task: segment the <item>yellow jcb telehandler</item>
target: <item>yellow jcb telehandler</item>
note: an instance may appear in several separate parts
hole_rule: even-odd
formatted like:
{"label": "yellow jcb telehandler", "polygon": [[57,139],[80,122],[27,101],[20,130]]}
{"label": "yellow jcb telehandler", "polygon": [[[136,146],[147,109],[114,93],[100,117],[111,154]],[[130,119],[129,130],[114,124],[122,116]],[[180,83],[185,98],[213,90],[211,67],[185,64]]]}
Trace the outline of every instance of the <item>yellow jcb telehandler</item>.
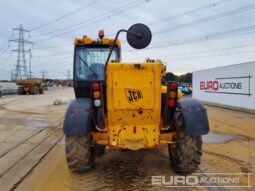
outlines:
{"label": "yellow jcb telehandler", "polygon": [[64,127],[67,165],[71,171],[82,172],[92,169],[95,163],[95,153],[104,153],[105,147],[135,150],[154,148],[166,143],[169,148],[169,155],[172,166],[176,172],[185,173],[190,173],[196,170],[199,166],[202,153],[202,141],[201,136],[209,132],[209,127],[206,109],[202,105],[199,101],[191,98],[178,99],[178,85],[174,82],[162,83],[162,78],[166,70],[166,66],[159,60],[152,60],[148,59],[144,62],[140,63],[138,62],[126,63],[121,62],[121,44],[118,37],[121,32],[127,33],[127,40],[131,47],[138,49],[144,48],[148,46],[151,40],[152,36],[148,27],[142,24],[135,24],[127,30],[123,29],[119,31],[114,39],[105,38],[103,30],[99,31],[99,38],[94,40],[85,35],[81,39],[76,38],[74,44],[74,66],[73,70],[74,90],[76,99],[71,102],[67,110],[64,123]]}

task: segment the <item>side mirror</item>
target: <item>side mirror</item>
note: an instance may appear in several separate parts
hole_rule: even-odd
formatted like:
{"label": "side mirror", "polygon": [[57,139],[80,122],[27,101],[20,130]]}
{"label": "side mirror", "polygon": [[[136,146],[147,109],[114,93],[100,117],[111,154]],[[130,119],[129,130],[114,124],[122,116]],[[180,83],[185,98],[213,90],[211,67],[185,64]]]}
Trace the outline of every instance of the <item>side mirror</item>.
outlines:
{"label": "side mirror", "polygon": [[139,24],[135,24],[130,27],[127,32],[127,40],[130,46],[136,49],[142,49],[146,47],[150,44],[152,37],[151,31],[150,30],[146,25],[138,23]]}
{"label": "side mirror", "polygon": [[146,47],[150,44],[152,36],[150,29],[145,25],[143,24],[138,23],[131,26],[128,30],[124,29],[119,30],[116,35],[109,53],[107,59],[105,63],[105,81],[107,76],[106,73],[106,69],[111,56],[113,50],[119,35],[122,32],[126,32],[127,34],[127,40],[130,46],[136,49],[142,49]]}

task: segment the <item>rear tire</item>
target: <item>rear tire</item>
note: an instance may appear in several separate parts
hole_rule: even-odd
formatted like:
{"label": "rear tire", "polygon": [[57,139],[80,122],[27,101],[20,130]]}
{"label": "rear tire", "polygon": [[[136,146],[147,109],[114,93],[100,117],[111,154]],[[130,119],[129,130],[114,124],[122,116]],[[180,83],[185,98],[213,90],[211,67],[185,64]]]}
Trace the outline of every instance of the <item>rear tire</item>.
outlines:
{"label": "rear tire", "polygon": [[93,168],[95,159],[94,154],[94,150],[91,146],[91,139],[90,135],[85,135],[80,137],[66,136],[65,142],[65,146],[67,163],[69,169],[74,172],[86,172]]}
{"label": "rear tire", "polygon": [[44,87],[41,87],[39,90],[40,95],[41,94],[44,94]]}
{"label": "rear tire", "polygon": [[35,86],[32,86],[29,91],[29,94],[34,95],[36,95],[36,91],[37,91]]}
{"label": "rear tire", "polygon": [[186,133],[185,130],[184,120],[182,115],[181,112],[176,112],[174,122],[176,129],[176,148],[175,145],[168,145],[170,161],[173,168],[175,172],[183,174],[188,174],[193,172],[197,170],[199,166],[201,160],[202,152],[202,140],[201,135],[191,135]]}

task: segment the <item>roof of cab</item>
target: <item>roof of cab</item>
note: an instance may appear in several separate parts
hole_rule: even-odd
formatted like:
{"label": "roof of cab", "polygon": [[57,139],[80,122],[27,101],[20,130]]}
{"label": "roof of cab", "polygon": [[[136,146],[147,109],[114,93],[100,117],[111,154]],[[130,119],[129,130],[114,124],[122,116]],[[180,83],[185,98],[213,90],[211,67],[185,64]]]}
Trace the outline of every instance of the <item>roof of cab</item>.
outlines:
{"label": "roof of cab", "polygon": [[[77,45],[85,44],[83,45],[90,44],[99,44],[112,45],[114,41],[114,39],[108,38],[99,38],[96,40],[91,39],[90,37],[84,36],[82,37],[84,38],[75,38],[74,44],[75,48]],[[121,47],[121,43],[117,38],[116,44],[119,49]]]}

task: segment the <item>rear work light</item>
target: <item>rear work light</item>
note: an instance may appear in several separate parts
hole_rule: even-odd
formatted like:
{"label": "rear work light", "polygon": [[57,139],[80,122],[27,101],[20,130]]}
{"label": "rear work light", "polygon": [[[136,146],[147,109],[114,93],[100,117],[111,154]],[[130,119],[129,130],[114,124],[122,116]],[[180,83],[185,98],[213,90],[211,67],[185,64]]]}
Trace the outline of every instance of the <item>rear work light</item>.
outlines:
{"label": "rear work light", "polygon": [[100,107],[101,105],[101,100],[99,99],[95,99],[94,102],[94,106],[96,107]]}
{"label": "rear work light", "polygon": [[92,87],[94,91],[96,91],[100,89],[100,85],[97,81],[96,83],[93,83]]}

